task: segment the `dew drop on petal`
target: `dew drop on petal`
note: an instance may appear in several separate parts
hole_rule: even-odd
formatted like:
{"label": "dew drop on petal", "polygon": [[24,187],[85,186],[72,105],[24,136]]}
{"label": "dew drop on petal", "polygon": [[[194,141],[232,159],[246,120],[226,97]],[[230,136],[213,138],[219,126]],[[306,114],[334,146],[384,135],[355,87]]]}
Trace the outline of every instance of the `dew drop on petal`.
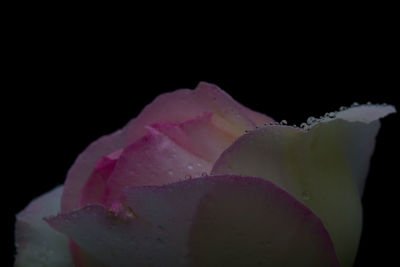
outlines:
{"label": "dew drop on petal", "polygon": [[193,168],[193,165],[190,164],[186,167],[190,170],[194,169]]}
{"label": "dew drop on petal", "polygon": [[287,125],[287,121],[285,120],[283,120],[279,123],[282,125]]}
{"label": "dew drop on petal", "polygon": [[306,123],[301,123],[300,127],[303,129],[308,129],[309,125]]}
{"label": "dew drop on petal", "polygon": [[307,124],[311,124],[315,122],[316,118],[311,116],[311,118],[310,116],[307,120]]}
{"label": "dew drop on petal", "polygon": [[330,112],[328,115],[328,117],[333,118],[337,115],[336,114],[335,112]]}

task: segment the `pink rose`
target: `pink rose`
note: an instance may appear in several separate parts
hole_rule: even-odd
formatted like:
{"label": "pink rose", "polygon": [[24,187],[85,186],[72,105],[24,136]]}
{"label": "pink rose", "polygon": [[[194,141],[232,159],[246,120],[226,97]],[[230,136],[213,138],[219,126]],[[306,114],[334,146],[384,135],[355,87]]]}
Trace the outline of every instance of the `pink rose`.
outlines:
{"label": "pink rose", "polygon": [[69,171],[64,184],[34,200],[17,215],[16,240],[18,252],[14,266],[183,266],[351,266],[356,254],[361,231],[361,197],[376,136],[380,126],[379,119],[396,111],[391,105],[358,105],[315,119],[311,118],[300,128],[275,123],[273,119],[244,107],[215,85],[201,82],[195,90],[184,89],[160,95],[122,129],[95,141],[79,156]]}

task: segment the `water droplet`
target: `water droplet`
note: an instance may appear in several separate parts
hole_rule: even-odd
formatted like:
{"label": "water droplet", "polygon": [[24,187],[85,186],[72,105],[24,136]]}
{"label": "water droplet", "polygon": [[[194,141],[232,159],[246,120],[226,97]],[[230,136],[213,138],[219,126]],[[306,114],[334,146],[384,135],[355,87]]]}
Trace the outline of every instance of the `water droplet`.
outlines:
{"label": "water droplet", "polygon": [[199,167],[202,167],[202,164],[200,163],[195,164]]}
{"label": "water droplet", "polygon": [[301,123],[300,127],[303,129],[308,129],[309,125],[306,123]]}
{"label": "water droplet", "polygon": [[183,178],[187,179],[191,179],[193,177],[190,175],[185,175],[185,177]]}
{"label": "water droplet", "polygon": [[333,118],[337,115],[336,114],[335,112],[330,112],[328,115],[328,117]]}
{"label": "water droplet", "polygon": [[304,200],[310,200],[310,193],[308,191],[304,191],[302,194],[303,201]]}
{"label": "water droplet", "polygon": [[359,106],[359,103],[358,102],[355,102],[350,106],[353,107]]}
{"label": "water droplet", "polygon": [[246,130],[243,132],[247,134],[247,133],[250,131]]}
{"label": "water droplet", "polygon": [[192,168],[194,167],[190,164],[186,167],[190,170],[194,169]]}
{"label": "water droplet", "polygon": [[173,174],[174,174],[172,170],[168,170],[168,174],[169,176],[173,176]]}
{"label": "water droplet", "polygon": [[279,123],[282,125],[287,125],[287,121],[285,120],[283,120]]}
{"label": "water droplet", "polygon": [[346,108],[348,107],[342,106],[338,109],[341,111],[348,109]]}
{"label": "water droplet", "polygon": [[307,120],[307,124],[311,124],[315,122],[316,120],[316,118],[314,117],[309,117]]}
{"label": "water droplet", "polygon": [[372,103],[371,102],[367,102],[367,105],[372,105]]}
{"label": "water droplet", "polygon": [[202,172],[201,176],[208,176],[208,173],[206,172]]}

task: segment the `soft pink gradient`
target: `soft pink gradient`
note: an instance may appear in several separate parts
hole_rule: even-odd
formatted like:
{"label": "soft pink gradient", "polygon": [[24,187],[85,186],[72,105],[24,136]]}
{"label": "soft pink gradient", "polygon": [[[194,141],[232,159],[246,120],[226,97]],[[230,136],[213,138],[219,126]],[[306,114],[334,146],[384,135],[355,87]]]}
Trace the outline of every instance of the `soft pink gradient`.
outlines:
{"label": "soft pink gradient", "polygon": [[[62,212],[72,211],[80,206],[81,192],[92,175],[97,161],[115,151],[129,146],[148,134],[148,127],[152,125],[162,133],[174,140],[179,140],[181,145],[188,145],[188,140],[181,139],[182,134],[191,135],[195,138],[199,136],[204,136],[205,132],[201,125],[211,129],[210,136],[205,140],[198,139],[197,143],[190,142],[195,149],[194,153],[209,153],[206,156],[215,161],[216,154],[209,150],[214,137],[218,140],[223,136],[234,139],[238,137],[246,130],[251,130],[266,123],[273,122],[271,118],[258,112],[252,111],[237,102],[217,86],[209,83],[201,82],[194,90],[182,89],[160,95],[151,103],[144,108],[137,118],[132,119],[126,126],[114,133],[100,138],[89,145],[87,149],[80,154],[68,173],[64,186],[64,190],[62,198]],[[206,116],[210,116],[209,121],[204,120],[202,124],[193,124],[187,123],[184,128],[175,125],[187,121],[194,120]],[[201,147],[201,143],[209,148]]]}

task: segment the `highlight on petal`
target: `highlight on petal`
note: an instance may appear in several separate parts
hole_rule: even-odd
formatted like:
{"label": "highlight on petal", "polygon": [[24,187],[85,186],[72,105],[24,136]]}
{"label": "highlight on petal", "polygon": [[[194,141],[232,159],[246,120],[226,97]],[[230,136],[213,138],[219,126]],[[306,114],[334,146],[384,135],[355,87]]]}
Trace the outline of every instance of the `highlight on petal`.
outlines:
{"label": "highlight on petal", "polygon": [[251,132],[241,137],[221,155],[213,167],[212,174],[237,174],[261,177],[270,181],[288,192],[297,199],[309,207],[322,221],[329,232],[335,246],[336,253],[342,266],[352,266],[358,246],[361,230],[362,217],[361,198],[364,181],[368,170],[370,157],[374,149],[375,139],[379,129],[379,119],[395,111],[392,106],[374,106],[370,105],[353,107],[341,112],[330,114],[326,117],[317,121],[312,121],[308,131],[298,128],[280,125],[267,126]]}
{"label": "highlight on petal", "polygon": [[187,150],[196,155],[209,162],[214,163],[220,155],[227,147],[231,145],[236,138],[236,136],[229,135],[215,127],[212,121],[213,113],[205,113],[203,116],[179,123],[174,124],[172,123],[160,123],[151,125],[151,127],[164,134],[176,143]]}
{"label": "highlight on petal", "polygon": [[126,190],[119,211],[115,213],[108,211],[99,205],[89,205],[79,210],[45,219],[53,228],[67,235],[89,255],[105,265],[118,266],[213,266],[338,266],[332,243],[319,218],[306,207],[284,191],[273,184],[260,178],[232,176],[215,176],[187,180],[162,186],[134,187]]}
{"label": "highlight on petal", "polygon": [[166,93],[159,96],[151,103],[144,108],[138,117],[132,120],[127,127],[127,144],[130,144],[145,134],[145,126],[156,123],[165,122],[178,123],[200,116],[205,113],[214,113],[212,118],[214,125],[228,134],[238,137],[246,130],[253,129],[260,124],[268,123],[274,121],[269,117],[250,110],[244,107],[217,86],[206,82],[200,82],[195,90],[185,89],[181,89],[170,93]]}
{"label": "highlight on petal", "polygon": [[60,209],[60,201],[63,188],[64,187],[60,186],[34,200],[23,210],[17,215],[16,228],[15,234],[17,251],[15,266],[49,266],[72,267],[73,265],[68,246],[68,238],[50,227],[43,219],[43,217],[57,214]]}

